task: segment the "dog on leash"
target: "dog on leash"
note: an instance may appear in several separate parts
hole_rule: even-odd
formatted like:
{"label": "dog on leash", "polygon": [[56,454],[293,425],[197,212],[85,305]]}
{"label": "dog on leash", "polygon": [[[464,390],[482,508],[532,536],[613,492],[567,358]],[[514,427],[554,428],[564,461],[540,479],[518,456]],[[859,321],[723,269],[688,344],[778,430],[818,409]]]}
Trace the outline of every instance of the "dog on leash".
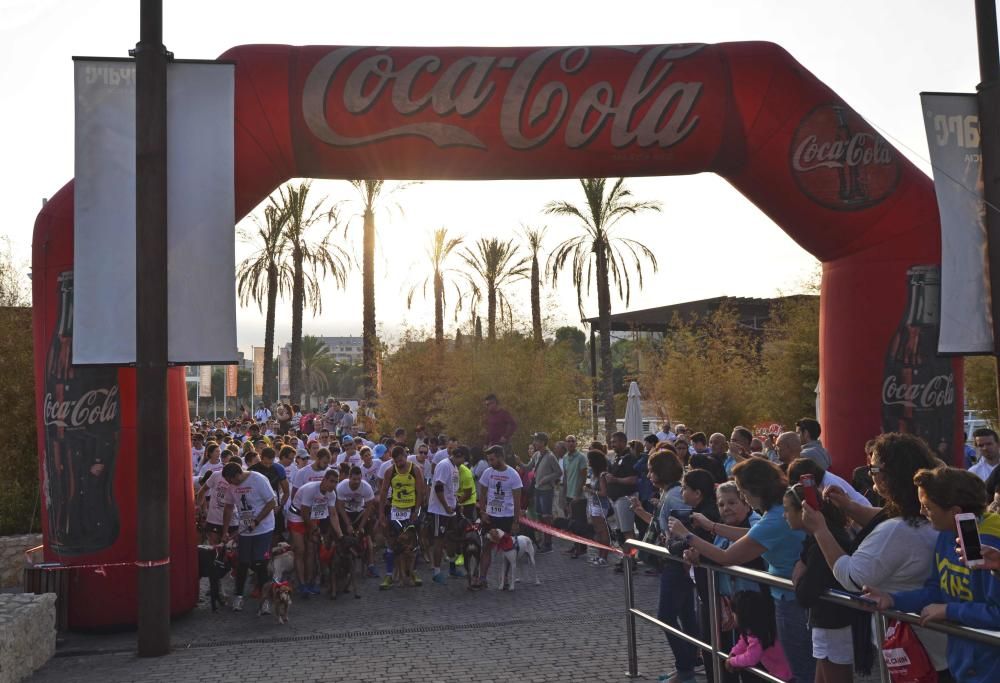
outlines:
{"label": "dog on leash", "polygon": [[274,582],[272,590],[273,594],[274,613],[279,624],[288,624],[288,613],[292,601],[291,597],[292,591],[291,585],[287,581]]}
{"label": "dog on leash", "polygon": [[330,599],[335,600],[339,591],[347,593],[352,590],[356,599],[361,597],[359,591],[364,559],[362,543],[358,537],[345,535],[336,541],[336,550],[332,559],[330,574]]}
{"label": "dog on leash", "polygon": [[215,546],[207,545],[198,545],[199,578],[209,578],[211,610],[216,613],[219,604],[223,604],[223,597],[221,587],[221,579],[229,573],[231,566],[231,560],[227,547],[222,545]]}
{"label": "dog on leash", "polygon": [[283,581],[285,577],[294,571],[294,553],[289,543],[285,542],[280,542],[270,552],[269,568],[271,576],[275,582],[279,582]]}
{"label": "dog on leash", "polygon": [[467,581],[467,589],[472,590],[480,588],[479,577],[481,562],[483,543],[481,526],[477,523],[473,524],[469,523],[464,528],[459,551],[463,554]]}
{"label": "dog on leash", "polygon": [[418,533],[414,525],[409,525],[401,531],[395,541],[393,550],[395,557],[395,564],[393,576],[393,581],[398,585],[402,585],[404,580],[408,582],[410,586],[416,586],[414,570],[416,553],[418,541]]}
{"label": "dog on leash", "polygon": [[501,556],[502,562],[497,563],[500,567],[500,579],[498,583],[498,589],[513,591],[517,578],[517,562],[527,556],[533,571],[536,585],[540,584],[535,563],[535,545],[529,537],[523,535],[513,536],[498,528],[494,528],[487,531],[487,536],[494,548]]}

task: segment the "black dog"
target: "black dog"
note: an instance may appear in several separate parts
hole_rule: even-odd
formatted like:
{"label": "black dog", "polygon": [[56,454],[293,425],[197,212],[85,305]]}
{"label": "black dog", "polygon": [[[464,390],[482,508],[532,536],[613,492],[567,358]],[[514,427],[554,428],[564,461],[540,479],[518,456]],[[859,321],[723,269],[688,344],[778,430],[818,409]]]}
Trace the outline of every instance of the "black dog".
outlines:
{"label": "black dog", "polygon": [[212,611],[216,613],[218,605],[222,603],[221,580],[230,570],[228,557],[224,546],[212,546],[198,545],[198,556],[199,578],[209,578],[211,607]]}

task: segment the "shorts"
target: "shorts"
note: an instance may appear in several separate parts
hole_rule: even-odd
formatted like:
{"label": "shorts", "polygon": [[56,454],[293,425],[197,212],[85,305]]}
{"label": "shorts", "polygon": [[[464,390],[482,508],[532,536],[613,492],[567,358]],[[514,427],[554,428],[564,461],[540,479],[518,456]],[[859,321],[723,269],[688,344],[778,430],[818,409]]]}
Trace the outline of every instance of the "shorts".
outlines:
{"label": "shorts", "polygon": [[251,565],[257,562],[263,562],[268,559],[271,543],[272,531],[251,536],[242,535],[238,537],[238,559],[241,564]]}
{"label": "shorts", "polygon": [[613,501],[613,505],[618,524],[618,528],[624,533],[634,534],[635,528],[635,519],[630,497],[626,495],[619,498]]}
{"label": "shorts", "polygon": [[490,519],[489,528],[495,528],[500,529],[507,533],[511,533],[514,519],[513,517],[501,517],[491,516]]}
{"label": "shorts", "polygon": [[[205,523],[205,526],[206,531],[221,535],[223,532],[223,528],[221,524]],[[229,531],[230,535],[235,535],[238,530],[238,525],[229,527]]]}
{"label": "shorts", "polygon": [[554,490],[540,490],[536,489],[533,496],[536,515],[544,516],[551,516],[553,508]]}
{"label": "shorts", "polygon": [[426,523],[430,530],[433,538],[443,537],[454,525],[455,521],[455,517],[434,513],[430,513],[427,517]]}
{"label": "shorts", "polygon": [[852,632],[851,627],[831,629],[812,627],[813,657],[817,660],[827,659],[834,664],[845,665],[853,664],[854,658]]}
{"label": "shorts", "polygon": [[289,532],[300,535],[306,534],[305,523],[301,521],[297,522],[288,520],[287,527]]}

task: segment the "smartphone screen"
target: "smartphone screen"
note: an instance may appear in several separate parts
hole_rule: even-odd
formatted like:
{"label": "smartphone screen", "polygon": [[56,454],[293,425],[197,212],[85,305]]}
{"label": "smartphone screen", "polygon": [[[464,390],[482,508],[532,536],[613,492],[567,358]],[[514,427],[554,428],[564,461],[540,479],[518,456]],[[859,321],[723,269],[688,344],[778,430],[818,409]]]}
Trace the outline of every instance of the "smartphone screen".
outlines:
{"label": "smartphone screen", "polygon": [[983,560],[977,521],[973,518],[968,519],[960,519],[958,523],[961,540],[965,552],[966,562]]}

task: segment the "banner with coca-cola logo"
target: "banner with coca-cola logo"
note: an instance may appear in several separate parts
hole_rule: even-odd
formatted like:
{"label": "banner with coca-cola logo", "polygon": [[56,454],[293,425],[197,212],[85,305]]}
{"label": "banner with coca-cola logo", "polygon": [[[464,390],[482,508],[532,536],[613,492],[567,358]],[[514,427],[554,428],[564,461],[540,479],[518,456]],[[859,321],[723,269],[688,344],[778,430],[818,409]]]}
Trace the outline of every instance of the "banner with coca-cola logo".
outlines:
{"label": "banner with coca-cola logo", "polygon": [[[864,444],[888,423],[935,438],[949,432],[945,446],[954,457],[960,431],[961,364],[949,362],[949,373],[924,351],[931,324],[899,341],[918,350],[897,358],[895,339],[918,279],[925,298],[935,285],[929,271],[910,271],[941,263],[937,206],[931,181],[873,130],[846,102],[778,46],[761,42],[740,43],[498,48],[247,45],[229,50],[220,57],[235,64],[235,206],[238,219],[250,211],[284,181],[296,177],[414,179],[563,178],[668,175],[716,172],[824,264],[821,319],[822,438],[833,459],[833,469],[844,474],[865,461]],[[35,272],[51,279],[50,246],[72,235],[72,196],[63,190],[42,210],[35,227]],[[900,414],[886,407],[910,401]],[[36,328],[50,332],[52,323],[36,321]],[[176,457],[191,461],[178,445]],[[710,259],[726,259],[723,248]]]}

